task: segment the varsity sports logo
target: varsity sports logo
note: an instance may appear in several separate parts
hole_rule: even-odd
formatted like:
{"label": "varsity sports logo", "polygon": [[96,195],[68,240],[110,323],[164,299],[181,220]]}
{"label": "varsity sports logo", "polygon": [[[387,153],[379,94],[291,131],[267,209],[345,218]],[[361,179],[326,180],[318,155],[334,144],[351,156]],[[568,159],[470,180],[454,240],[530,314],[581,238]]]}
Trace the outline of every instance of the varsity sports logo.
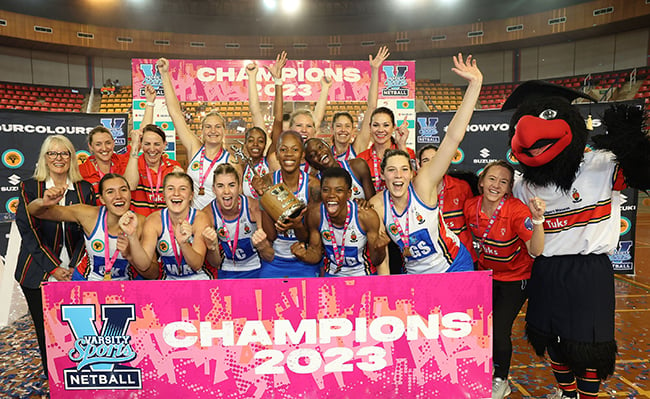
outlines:
{"label": "varsity sports logo", "polygon": [[441,141],[437,127],[439,119],[438,117],[418,117],[416,119],[419,127],[417,141],[419,143],[427,143],[439,144]]}
{"label": "varsity sports logo", "polygon": [[388,97],[408,97],[409,93],[407,80],[405,76],[408,69],[408,65],[384,65],[383,70],[385,77],[384,83],[385,87],[382,91],[383,96]]}
{"label": "varsity sports logo", "polygon": [[534,226],[533,225],[532,220],[530,217],[526,217],[526,218],[524,221],[524,226],[527,230],[532,231]]}
{"label": "varsity sports logo", "polygon": [[158,245],[158,250],[159,248],[160,252],[167,252],[169,249],[169,243],[164,240],[161,240]]}
{"label": "varsity sports logo", "polygon": [[14,149],[8,149],[3,152],[2,157],[2,161],[4,166],[11,169],[15,169],[19,168],[23,165],[24,161],[24,156],[20,150]]}
{"label": "varsity sports logo", "polygon": [[100,252],[104,250],[104,243],[102,240],[98,239],[91,241],[91,246],[95,251]]}
{"label": "varsity sports logo", "polygon": [[126,146],[126,135],[124,131],[126,120],[125,118],[101,118],[100,123],[110,131],[115,141],[115,145],[120,146]]}
{"label": "varsity sports logo", "polygon": [[154,64],[140,64],[140,70],[144,73],[144,78],[141,83],[143,85],[140,89],[140,96],[145,98],[145,86],[149,85],[153,86],[156,91],[157,96],[164,96],[164,91],[162,87],[162,81],[161,76],[158,70],[156,69]]}
{"label": "varsity sports logo", "polygon": [[142,380],[141,369],[128,366],[121,364],[134,360],[137,354],[130,343],[132,337],[126,333],[130,323],[135,320],[135,304],[100,304],[102,325],[101,334],[97,329],[96,324],[95,305],[61,305],[61,320],[67,323],[74,337],[74,345],[68,350],[68,358],[77,365],[64,370],[64,385],[66,390],[76,390],[99,389],[105,390],[126,389],[142,389]]}

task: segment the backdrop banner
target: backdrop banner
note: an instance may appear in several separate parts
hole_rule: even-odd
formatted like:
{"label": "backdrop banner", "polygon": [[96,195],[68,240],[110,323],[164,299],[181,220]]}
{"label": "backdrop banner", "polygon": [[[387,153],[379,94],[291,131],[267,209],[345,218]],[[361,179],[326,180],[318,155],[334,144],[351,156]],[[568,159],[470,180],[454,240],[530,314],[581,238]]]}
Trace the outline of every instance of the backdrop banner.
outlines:
{"label": "backdrop banner", "polygon": [[380,276],[348,278],[182,281],[72,282],[44,284],[43,291],[51,398],[341,398],[345,397],[410,398],[422,397],[455,398],[490,398],[492,374],[492,284],[491,271],[445,274]]}
{"label": "backdrop banner", "polygon": [[[467,128],[466,134],[449,169],[468,171],[479,173],[491,161],[502,159],[511,163],[516,170],[520,171],[519,163],[511,154],[509,147],[509,124],[513,111],[505,112],[498,110],[474,111],[473,116]],[[621,227],[620,236],[617,250],[610,257],[615,272],[623,274],[634,274],[635,232],[635,226],[638,197],[638,190],[627,188],[620,193]],[[439,145],[455,112],[439,112],[437,113],[416,113],[416,145],[418,150],[428,144]],[[605,127],[600,118],[610,104],[579,104],[578,108],[586,119],[590,112],[593,117],[593,135],[605,133]],[[591,152],[592,148],[588,143],[586,150]],[[629,104],[640,104],[637,100]]]}
{"label": "backdrop banner", "polygon": [[[2,156],[2,168],[0,168],[0,203],[3,207],[0,211],[0,221],[6,223],[0,223],[0,233],[4,238],[9,230],[9,223],[15,219],[15,212],[18,204],[20,184],[22,180],[29,178],[33,175],[39,155],[41,145],[48,135],[57,134],[65,135],[75,146],[79,163],[83,162],[89,155],[87,141],[87,134],[93,128],[99,125],[107,127],[113,134],[115,141],[115,152],[126,151],[128,120],[128,114],[93,114],[61,112],[45,112],[14,110],[0,110],[0,149]],[[6,254],[7,241],[3,239],[0,243],[0,254]]]}

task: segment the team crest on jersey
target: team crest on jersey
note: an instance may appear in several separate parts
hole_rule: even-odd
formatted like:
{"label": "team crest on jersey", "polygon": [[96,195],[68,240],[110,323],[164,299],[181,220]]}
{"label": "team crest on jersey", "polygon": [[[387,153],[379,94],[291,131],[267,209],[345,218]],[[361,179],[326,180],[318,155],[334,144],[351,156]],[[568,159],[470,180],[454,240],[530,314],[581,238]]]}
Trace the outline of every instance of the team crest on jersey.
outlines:
{"label": "team crest on jersey", "polygon": [[104,250],[104,243],[102,240],[98,239],[91,241],[91,246],[95,251],[99,252],[103,250]]}
{"label": "team crest on jersey", "polygon": [[158,248],[160,252],[164,252],[168,251],[169,247],[169,243],[164,240],[161,240],[158,245]]}
{"label": "team crest on jersey", "polygon": [[352,187],[353,194],[358,195],[360,192],[361,191],[357,188],[359,187],[353,186],[353,189]]}
{"label": "team crest on jersey", "polygon": [[504,236],[505,236],[506,232],[506,228],[501,228],[501,235]]}
{"label": "team crest on jersey", "polygon": [[199,162],[193,162],[191,165],[191,169],[192,171],[196,171],[198,170],[200,165],[199,166]]}
{"label": "team crest on jersey", "polygon": [[578,203],[582,201],[580,194],[577,190],[578,189],[573,188],[571,195],[573,200],[571,201],[574,203]]}
{"label": "team crest on jersey", "polygon": [[396,235],[400,234],[399,233],[397,226],[393,223],[389,225],[388,228],[391,234]]}
{"label": "team crest on jersey", "polygon": [[244,232],[245,234],[249,234],[251,230],[250,226],[247,224],[245,224],[244,227]]}
{"label": "team crest on jersey", "polygon": [[420,224],[424,223],[424,220],[421,214],[419,214],[416,210],[415,216],[416,214],[416,219],[418,222],[418,224]]}
{"label": "team crest on jersey", "polygon": [[458,198],[454,198],[453,201],[454,205],[459,205],[459,200]]}
{"label": "team crest on jersey", "polygon": [[328,231],[323,231],[322,234],[323,239],[326,241],[330,242],[332,240],[331,233]]}
{"label": "team crest on jersey", "polygon": [[220,227],[217,231],[218,237],[221,239],[227,240],[229,237],[229,235],[224,227]]}
{"label": "team crest on jersey", "polygon": [[357,242],[358,240],[358,238],[355,231],[353,229],[350,234],[350,242]]}

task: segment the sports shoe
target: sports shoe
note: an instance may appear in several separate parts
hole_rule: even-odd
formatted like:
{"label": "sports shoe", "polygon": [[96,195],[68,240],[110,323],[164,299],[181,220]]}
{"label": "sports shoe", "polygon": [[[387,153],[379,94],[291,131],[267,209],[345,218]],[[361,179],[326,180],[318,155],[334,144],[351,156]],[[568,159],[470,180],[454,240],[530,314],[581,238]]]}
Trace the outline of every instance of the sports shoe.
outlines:
{"label": "sports shoe", "polygon": [[507,396],[511,393],[511,389],[508,382],[496,376],[493,380],[492,395],[492,399],[502,399]]}
{"label": "sports shoe", "polygon": [[553,393],[547,395],[545,399],[578,399],[575,397],[571,397],[564,395],[563,391],[555,386]]}

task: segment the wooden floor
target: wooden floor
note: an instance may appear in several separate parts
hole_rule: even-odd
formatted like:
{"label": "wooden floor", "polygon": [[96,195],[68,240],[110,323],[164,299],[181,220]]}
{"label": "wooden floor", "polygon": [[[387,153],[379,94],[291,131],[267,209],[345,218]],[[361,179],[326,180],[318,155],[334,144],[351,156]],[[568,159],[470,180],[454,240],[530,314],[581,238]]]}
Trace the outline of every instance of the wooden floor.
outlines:
{"label": "wooden floor", "polygon": [[[617,275],[615,282],[616,286],[616,334],[619,350],[616,371],[613,377],[602,385],[600,397],[607,398],[639,398],[650,399],[650,337],[648,331],[650,327],[650,199],[642,194],[639,203],[639,210],[637,218],[636,253],[635,261],[636,275],[632,277]],[[27,316],[8,327],[0,330],[0,398],[34,398],[47,397],[47,382],[40,378],[41,370],[31,319]],[[512,390],[510,399],[531,398],[543,398],[554,388],[554,381],[548,363],[534,355],[523,337],[524,312],[517,319],[513,330],[514,350],[510,379]]]}

